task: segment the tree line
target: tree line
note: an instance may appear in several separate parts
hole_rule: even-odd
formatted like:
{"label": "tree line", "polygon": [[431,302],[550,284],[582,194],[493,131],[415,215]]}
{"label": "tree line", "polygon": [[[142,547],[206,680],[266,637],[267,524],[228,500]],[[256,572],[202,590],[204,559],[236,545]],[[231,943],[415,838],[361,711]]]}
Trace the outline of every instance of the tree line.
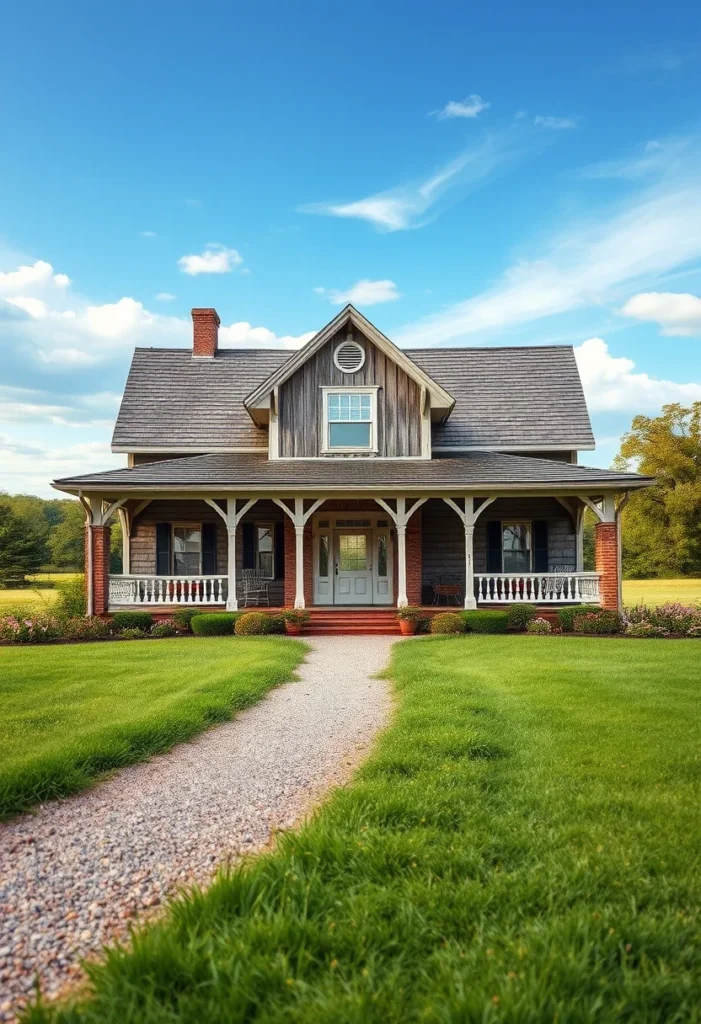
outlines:
{"label": "tree line", "polygon": [[[624,575],[629,578],[701,576],[701,401],[686,407],[677,404],[665,405],[659,417],[635,416],[629,431],[623,436],[619,453],[614,462],[614,468],[639,472],[657,478],[656,486],[633,493],[622,515],[622,540]],[[75,499],[44,499],[29,495],[11,495],[0,492],[0,586],[21,585],[27,576],[43,568],[82,571],[84,562],[84,510]],[[121,530],[112,529],[112,570],[121,571]],[[587,520],[584,552],[590,565],[593,558],[593,519]]]}

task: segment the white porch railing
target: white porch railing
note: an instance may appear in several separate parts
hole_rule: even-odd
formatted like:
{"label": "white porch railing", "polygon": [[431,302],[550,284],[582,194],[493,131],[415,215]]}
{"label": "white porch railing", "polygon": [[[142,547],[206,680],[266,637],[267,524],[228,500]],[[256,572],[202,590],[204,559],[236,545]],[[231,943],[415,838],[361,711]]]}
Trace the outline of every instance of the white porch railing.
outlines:
{"label": "white porch railing", "polygon": [[599,581],[600,575],[594,572],[571,572],[566,573],[514,574],[489,574],[475,575],[476,597],[478,602],[493,603],[509,603],[528,602],[541,604],[592,603],[600,603]]}
{"label": "white porch railing", "polygon": [[138,575],[109,575],[109,606],[124,605],[190,605],[194,604],[221,605],[226,603],[227,576],[172,576]]}

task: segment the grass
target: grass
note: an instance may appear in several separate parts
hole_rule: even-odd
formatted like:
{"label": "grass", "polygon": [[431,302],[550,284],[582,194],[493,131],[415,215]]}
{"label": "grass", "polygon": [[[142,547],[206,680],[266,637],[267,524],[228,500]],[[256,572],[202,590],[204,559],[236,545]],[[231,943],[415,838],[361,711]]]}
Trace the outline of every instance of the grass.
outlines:
{"label": "grass", "polygon": [[397,645],[392,668],[399,699],[394,722],[352,785],[338,793],[299,834],[283,835],[277,851],[246,864],[208,889],[177,902],[163,921],[136,935],[130,951],[112,950],[103,965],[89,967],[94,993],[75,1004],[29,1011],[30,1024],[149,1024],[265,1022],[292,1024],[454,1024],[528,1024],[681,1023],[701,1020],[699,918],[701,875],[699,672],[701,642],[469,636],[428,638]]}
{"label": "grass", "polygon": [[623,593],[624,605],[628,606],[640,604],[654,606],[669,602],[677,602],[687,605],[701,604],[701,578],[685,578],[683,579],[626,580],[623,583]]}
{"label": "grass", "polygon": [[16,610],[32,612],[49,612],[58,595],[55,585],[61,582],[66,582],[82,577],[83,573],[69,572],[41,572],[26,577],[30,581],[39,585],[35,588],[27,587],[26,588],[0,589],[0,615],[9,614]]}
{"label": "grass", "polygon": [[302,644],[271,637],[241,640],[224,638],[193,640],[181,639],[56,646],[0,648],[0,816],[8,816],[34,804],[84,788],[105,772],[126,765],[167,749],[259,700],[270,688],[291,677],[305,650]]}

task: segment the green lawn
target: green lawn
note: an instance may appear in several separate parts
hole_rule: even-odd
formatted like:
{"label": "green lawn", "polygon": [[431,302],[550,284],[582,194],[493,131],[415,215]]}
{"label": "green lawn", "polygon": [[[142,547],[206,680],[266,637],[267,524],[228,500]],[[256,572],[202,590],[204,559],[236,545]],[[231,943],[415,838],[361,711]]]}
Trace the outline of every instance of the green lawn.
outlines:
{"label": "green lawn", "polygon": [[68,572],[58,572],[54,573],[37,573],[27,577],[30,582],[41,584],[36,588],[0,589],[0,615],[11,613],[16,610],[26,610],[32,612],[48,612],[58,595],[58,591],[54,588],[56,583],[67,582],[77,578],[82,577],[82,573]]}
{"label": "green lawn", "polygon": [[625,580],[623,584],[623,597],[625,606],[643,604],[654,606],[669,602],[677,602],[687,605],[701,604],[701,578],[685,578],[683,579],[635,580]]}
{"label": "green lawn", "polygon": [[506,1023],[515,1024],[679,1023],[701,1020],[701,956],[699,916],[701,881],[699,640],[669,641],[473,636],[421,639],[397,645],[392,669],[398,697],[394,723],[352,785],[340,791],[299,834],[285,834],[276,852],[250,862],[213,886],[174,905],[168,918],[137,935],[131,952],[110,952],[105,965],[90,968],[94,994],[70,1008],[31,1011],[28,1021],[90,1024],[233,1024],[250,1021],[316,1024]]}
{"label": "green lawn", "polygon": [[6,816],[37,803],[86,787],[105,771],[131,763],[168,748],[255,702],[273,686],[291,677],[304,652],[304,645],[281,638],[171,639],[37,647],[0,647],[0,816]]}

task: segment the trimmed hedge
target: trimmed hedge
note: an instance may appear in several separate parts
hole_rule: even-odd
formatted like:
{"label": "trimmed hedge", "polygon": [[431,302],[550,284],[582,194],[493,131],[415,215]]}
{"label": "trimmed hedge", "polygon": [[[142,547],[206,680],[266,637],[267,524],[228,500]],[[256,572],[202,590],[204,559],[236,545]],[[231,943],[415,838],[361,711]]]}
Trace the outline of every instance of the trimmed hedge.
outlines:
{"label": "trimmed hedge", "polygon": [[113,631],[120,633],[126,630],[141,630],[145,632],[150,631],[154,623],[153,617],[150,613],[142,611],[121,611],[114,614],[112,621],[112,627]]}
{"label": "trimmed hedge", "polygon": [[557,614],[559,625],[563,633],[570,633],[574,631],[574,621],[576,617],[587,614],[598,614],[601,610],[600,605],[588,605],[584,604],[564,607],[558,610]]}
{"label": "trimmed hedge", "polygon": [[487,634],[505,634],[509,627],[509,617],[508,612],[496,610],[479,609],[462,612],[462,616],[467,632]]}
{"label": "trimmed hedge", "polygon": [[507,612],[509,629],[521,632],[527,629],[529,623],[535,619],[538,613],[536,607],[532,604],[525,602],[510,606]]}
{"label": "trimmed hedge", "polygon": [[193,632],[196,636],[233,636],[237,620],[241,617],[240,613],[234,612],[223,612],[221,613],[209,613],[199,614],[193,617],[190,624]]}
{"label": "trimmed hedge", "polygon": [[191,607],[180,607],[173,613],[172,620],[174,625],[180,632],[191,632],[192,628],[191,624],[194,617],[203,613],[199,609]]}
{"label": "trimmed hedge", "polygon": [[236,620],[234,631],[237,636],[264,635],[272,631],[269,621],[271,617],[262,612],[250,612],[242,615]]}
{"label": "trimmed hedge", "polygon": [[454,612],[447,612],[435,616],[431,618],[429,627],[431,634],[461,634],[465,632],[465,622],[462,614]]}

